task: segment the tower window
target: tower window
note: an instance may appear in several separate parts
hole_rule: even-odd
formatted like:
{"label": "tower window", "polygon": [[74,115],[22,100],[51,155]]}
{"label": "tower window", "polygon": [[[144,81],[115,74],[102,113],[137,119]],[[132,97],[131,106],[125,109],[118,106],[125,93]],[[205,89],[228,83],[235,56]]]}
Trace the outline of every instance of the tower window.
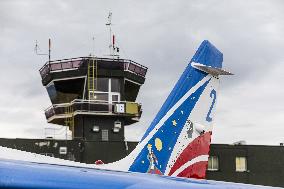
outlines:
{"label": "tower window", "polygon": [[96,91],[108,92],[109,90],[109,78],[97,78],[97,87]]}
{"label": "tower window", "polygon": [[111,92],[120,92],[120,83],[119,79],[113,78],[111,78]]}
{"label": "tower window", "polygon": [[112,96],[112,102],[118,102],[119,100],[119,95],[115,95],[117,94],[113,95]]}
{"label": "tower window", "polygon": [[208,161],[208,170],[211,171],[215,171],[219,170],[219,161],[217,156],[209,156]]}
{"label": "tower window", "polygon": [[95,92],[93,97],[95,98],[91,100],[103,101],[108,102],[108,93],[100,93],[96,92],[96,94]]}
{"label": "tower window", "polygon": [[246,157],[236,157],[235,161],[236,165],[236,172],[243,172],[247,171],[247,161]]}

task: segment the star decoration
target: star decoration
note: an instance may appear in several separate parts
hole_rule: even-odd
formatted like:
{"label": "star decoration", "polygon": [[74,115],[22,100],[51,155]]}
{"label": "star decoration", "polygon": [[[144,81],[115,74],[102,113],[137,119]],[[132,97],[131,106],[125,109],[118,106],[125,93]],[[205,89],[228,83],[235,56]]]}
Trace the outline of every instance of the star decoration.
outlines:
{"label": "star decoration", "polygon": [[177,123],[174,119],[172,122],[173,126],[176,126],[177,124]]}

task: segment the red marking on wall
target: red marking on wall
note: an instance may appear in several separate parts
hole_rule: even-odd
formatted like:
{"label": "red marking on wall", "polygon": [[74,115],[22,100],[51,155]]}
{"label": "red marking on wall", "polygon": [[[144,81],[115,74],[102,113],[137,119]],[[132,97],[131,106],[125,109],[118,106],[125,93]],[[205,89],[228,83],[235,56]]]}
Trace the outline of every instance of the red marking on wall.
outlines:
{"label": "red marking on wall", "polygon": [[[170,171],[169,174],[170,175],[171,175],[179,168],[186,163],[194,158],[199,156],[202,155],[208,155],[209,153],[209,149],[211,141],[211,132],[207,132],[203,134],[195,139],[190,143],[188,145],[180,155],[177,159]],[[205,175],[207,167],[207,163],[206,161],[206,166],[201,169],[200,171],[204,173],[202,178],[205,178]],[[200,175],[202,174],[198,174],[196,175]],[[191,174],[193,173],[188,173]]]}

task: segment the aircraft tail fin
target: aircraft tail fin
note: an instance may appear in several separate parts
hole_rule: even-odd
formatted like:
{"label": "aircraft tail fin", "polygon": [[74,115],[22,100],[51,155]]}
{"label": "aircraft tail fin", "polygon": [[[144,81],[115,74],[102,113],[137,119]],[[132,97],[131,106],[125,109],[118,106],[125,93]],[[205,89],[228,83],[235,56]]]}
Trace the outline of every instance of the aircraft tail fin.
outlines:
{"label": "aircraft tail fin", "polygon": [[223,54],[206,39],[200,46],[166,100],[150,126],[145,133],[140,142],[131,154],[125,158],[125,169],[129,171],[160,174],[174,176],[204,178],[206,173],[211,135],[219,83],[218,75],[231,75],[231,73],[222,69]]}

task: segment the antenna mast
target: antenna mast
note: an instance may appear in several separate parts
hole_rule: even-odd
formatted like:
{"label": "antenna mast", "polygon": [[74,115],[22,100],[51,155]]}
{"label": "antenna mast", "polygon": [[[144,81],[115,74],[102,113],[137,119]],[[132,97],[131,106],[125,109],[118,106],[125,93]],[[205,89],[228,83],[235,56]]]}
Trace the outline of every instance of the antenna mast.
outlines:
{"label": "antenna mast", "polygon": [[93,51],[92,49],[93,53],[91,53],[94,58],[95,54],[95,38],[94,35],[92,39],[93,45],[92,43],[93,47]]}
{"label": "antenna mast", "polygon": [[49,63],[50,65],[51,55],[51,39],[49,37],[49,48],[48,53],[49,59]]}
{"label": "antenna mast", "polygon": [[110,56],[113,56],[114,54],[113,50],[112,35],[112,12],[109,12],[108,19],[108,23],[107,21],[106,25],[109,26],[109,32],[110,42],[109,46]]}
{"label": "antenna mast", "polygon": [[118,57],[119,59],[119,55],[118,54],[114,54],[116,53],[114,52],[119,53],[119,49],[115,44],[115,36],[112,32],[112,12],[109,12],[108,19],[108,23],[107,21],[106,26],[110,27],[109,28],[109,38],[110,42],[109,46],[110,56],[114,58],[114,57]]}
{"label": "antenna mast", "polygon": [[48,55],[48,61],[50,64],[51,56],[51,40],[49,37],[49,39],[48,54],[45,53],[41,53],[39,52],[40,50],[38,43],[38,42],[36,39],[35,50],[34,48],[36,55],[42,55],[47,56]]}

